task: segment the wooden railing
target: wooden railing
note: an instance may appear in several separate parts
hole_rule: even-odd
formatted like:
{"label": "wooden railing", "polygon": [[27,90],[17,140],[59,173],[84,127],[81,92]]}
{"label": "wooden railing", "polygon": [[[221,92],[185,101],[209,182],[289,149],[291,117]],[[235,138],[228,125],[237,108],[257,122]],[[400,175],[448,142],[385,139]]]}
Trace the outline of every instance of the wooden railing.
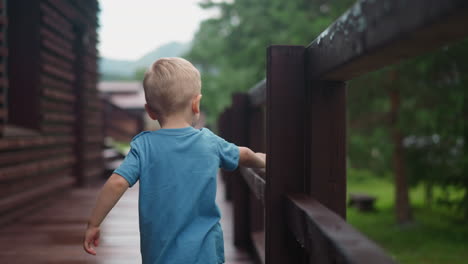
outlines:
{"label": "wooden railing", "polygon": [[267,50],[267,77],[247,93],[233,94],[233,104],[220,117],[218,125],[222,136],[239,145],[246,145],[254,150],[268,153],[266,172],[243,168],[231,173],[223,172],[227,187],[227,197],[234,202],[234,241],[237,246],[252,249],[261,263],[394,263],[395,261],[376,245],[345,222],[346,210],[346,81],[358,76],[460,39],[468,35],[468,0],[390,0],[386,1],[360,0],[308,46],[270,46]]}

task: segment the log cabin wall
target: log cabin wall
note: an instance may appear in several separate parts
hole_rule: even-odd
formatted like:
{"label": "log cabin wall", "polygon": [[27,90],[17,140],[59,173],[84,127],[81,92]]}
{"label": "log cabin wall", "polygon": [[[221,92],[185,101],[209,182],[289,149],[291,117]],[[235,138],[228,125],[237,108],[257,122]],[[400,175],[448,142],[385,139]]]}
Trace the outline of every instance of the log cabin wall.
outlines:
{"label": "log cabin wall", "polygon": [[131,111],[127,109],[124,109],[118,106],[113,103],[108,99],[102,98],[103,112],[103,126],[104,136],[111,138],[116,141],[126,142],[130,142],[134,136],[144,130],[144,124],[143,115]]}
{"label": "log cabin wall", "polygon": [[97,94],[96,84],[98,80],[97,65],[98,53],[96,47],[98,40],[96,30],[98,26],[97,15],[99,8],[96,0],[75,1],[71,0],[0,0],[0,191],[0,223],[11,220],[40,204],[57,193],[76,185],[83,186],[102,175],[103,170],[102,153],[103,137],[101,124],[102,106]]}

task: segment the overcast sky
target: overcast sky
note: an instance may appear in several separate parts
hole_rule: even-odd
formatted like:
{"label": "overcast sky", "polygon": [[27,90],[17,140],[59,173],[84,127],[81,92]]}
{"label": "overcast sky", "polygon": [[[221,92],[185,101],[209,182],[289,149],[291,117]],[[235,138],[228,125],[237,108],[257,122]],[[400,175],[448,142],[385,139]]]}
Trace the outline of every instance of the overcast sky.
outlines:
{"label": "overcast sky", "polygon": [[200,22],[215,14],[201,9],[197,4],[201,0],[99,0],[101,10],[100,17],[100,42],[99,47],[100,55],[107,58],[132,60],[137,59],[148,52],[161,45],[173,41],[189,42],[192,39],[193,35],[197,30]]}

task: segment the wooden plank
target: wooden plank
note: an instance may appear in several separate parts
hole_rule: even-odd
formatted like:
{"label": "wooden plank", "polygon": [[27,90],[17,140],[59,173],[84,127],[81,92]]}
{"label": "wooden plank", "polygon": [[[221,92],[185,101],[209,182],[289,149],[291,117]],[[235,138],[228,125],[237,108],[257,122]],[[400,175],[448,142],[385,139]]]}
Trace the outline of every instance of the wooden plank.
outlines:
{"label": "wooden plank", "polygon": [[339,80],[344,81],[402,60],[403,59],[413,57],[428,51],[456,41],[468,36],[468,0],[414,0],[410,1],[404,0],[382,1],[368,0],[360,0],[319,36],[306,48],[309,64],[308,74],[314,79]]}
{"label": "wooden plank", "polygon": [[47,39],[45,39],[41,41],[43,46],[44,47],[58,55],[71,61],[75,60],[75,55],[73,52],[63,48],[55,43]]}
{"label": "wooden plank", "polygon": [[[231,141],[230,136],[230,127],[232,124],[230,121],[230,108],[228,108],[224,110],[224,111],[221,115],[218,123],[218,127],[219,135],[224,139],[229,142]],[[228,171],[222,170],[220,170],[221,175],[225,185],[225,196],[224,198],[229,201],[232,200],[232,185],[231,183],[232,179],[232,175],[233,173]]]}
{"label": "wooden plank", "polygon": [[7,26],[8,24],[8,18],[5,16],[0,16],[0,26]]}
{"label": "wooden plank", "polygon": [[44,137],[37,137],[15,138],[6,138],[0,139],[0,151],[14,149],[20,149],[37,147],[48,146],[61,145],[65,145],[73,142],[73,137],[67,136],[46,136]]}
{"label": "wooden plank", "polygon": [[0,57],[4,57],[8,56],[9,52],[8,53],[8,48],[2,46],[1,48],[0,46]]}
{"label": "wooden plank", "polygon": [[72,21],[82,21],[83,24],[87,22],[86,16],[85,18],[82,13],[79,12],[70,6],[70,4],[61,0],[48,0],[49,3],[56,8],[58,12],[60,12],[63,16]]}
{"label": "wooden plank", "polygon": [[57,135],[55,134],[68,135],[72,135],[73,133],[73,126],[69,125],[65,125],[49,124],[44,124],[42,127],[41,131],[48,134],[52,134]]}
{"label": "wooden plank", "polygon": [[8,88],[8,79],[6,77],[2,76],[0,76],[0,87],[7,88]]}
{"label": "wooden plank", "polygon": [[257,232],[252,232],[251,234],[251,238],[253,242],[255,251],[255,255],[256,255],[260,263],[264,264],[265,262],[265,232],[261,231]]}
{"label": "wooden plank", "polygon": [[[89,185],[85,188],[68,188],[60,195],[51,194],[47,195],[48,205],[39,209],[35,200],[34,209],[26,214],[23,212],[21,216],[16,215],[14,221],[0,229],[0,258],[3,263],[59,263],[74,264],[107,263],[118,264],[141,263],[139,247],[138,216],[138,187],[129,189],[122,197],[102,225],[101,238],[97,256],[92,256],[85,253],[82,249],[83,229],[94,205],[99,192],[104,182],[100,181]],[[254,264],[247,252],[235,249],[232,245],[232,229],[223,227],[231,225],[231,218],[223,217],[222,221],[225,243],[225,255],[226,263],[233,264]],[[231,204],[219,198],[217,203],[223,216],[229,215],[231,208]],[[221,198],[223,194],[223,187],[220,183],[218,190]],[[3,225],[4,215],[1,215],[0,221]],[[56,254],[59,249],[61,254]]]}
{"label": "wooden plank", "polygon": [[249,99],[250,105],[256,107],[262,105],[266,103],[266,80],[264,79],[251,88],[248,93],[249,95]]}
{"label": "wooden plank", "polygon": [[297,239],[309,253],[312,263],[319,263],[324,264],[338,263],[349,264],[353,263],[368,264],[385,264],[396,263],[392,258],[387,255],[379,246],[365,237],[344,221],[341,217],[325,207],[315,200],[303,194],[288,196],[286,213],[288,218],[288,227]]}
{"label": "wooden plank", "polygon": [[267,166],[266,170],[267,176],[265,195],[265,212],[266,252],[265,261],[270,264],[299,263],[298,257],[290,254],[289,245],[290,241],[286,237],[285,225],[286,221],[284,213],[285,206],[284,195],[288,193],[304,192],[304,159],[303,155],[304,141],[304,115],[305,95],[304,56],[305,48],[301,46],[270,46],[267,51],[267,111],[266,115],[267,149]]}
{"label": "wooden plank", "polygon": [[69,92],[59,91],[61,90],[55,90],[48,87],[42,89],[43,95],[43,96],[61,101],[71,103],[75,101],[75,96]]}
{"label": "wooden plank", "polygon": [[0,181],[9,181],[17,179],[29,175],[34,174],[42,170],[48,170],[66,167],[71,165],[74,161],[74,158],[71,156],[61,156],[61,157],[44,160],[31,162],[7,167],[0,168]]}
{"label": "wooden plank", "polygon": [[60,179],[71,175],[71,168],[62,168],[57,170],[50,170],[42,171],[38,174],[33,174],[23,178],[6,183],[0,184],[0,200],[17,194],[26,190],[35,188],[35,187],[47,182],[51,182],[57,179]]}
{"label": "wooden plank", "polygon": [[71,23],[65,19],[62,15],[58,13],[50,7],[42,2],[40,7],[42,12],[44,12],[44,16],[42,16],[43,25],[48,27],[52,29],[61,35],[69,40],[74,40],[75,38],[72,27]]}
{"label": "wooden plank", "polygon": [[73,86],[72,84],[62,80],[56,79],[44,74],[42,74],[41,77],[41,83],[46,86],[50,87],[55,88],[66,91],[73,91]]}
{"label": "wooden plank", "polygon": [[52,54],[44,50],[42,50],[40,54],[42,60],[51,65],[53,65],[69,72],[72,70],[72,64],[66,61],[57,56],[55,56]]}
{"label": "wooden plank", "polygon": [[46,157],[52,157],[56,155],[71,155],[73,150],[69,147],[62,147],[56,148],[50,147],[48,148],[30,149],[22,150],[11,152],[4,152],[0,154],[0,166],[4,167],[6,165],[16,163],[16,164],[31,161],[37,160]]}
{"label": "wooden plank", "polygon": [[45,18],[46,17],[51,18],[57,24],[58,24],[64,29],[69,32],[73,31],[72,30],[72,25],[63,15],[59,13],[51,6],[50,6],[43,1],[40,5],[40,8],[43,13]]}
{"label": "wooden plank", "polygon": [[67,187],[71,187],[74,182],[74,179],[70,177],[66,177],[58,179],[51,182],[45,183],[41,185],[17,194],[4,199],[0,199],[0,211],[2,214],[9,210],[22,206],[40,197],[43,197],[50,193]]}
{"label": "wooden plank", "polygon": [[310,194],[318,201],[344,218],[346,217],[346,84],[342,82],[311,81],[307,91],[309,103],[308,115],[309,120],[307,129],[309,137],[307,139],[307,168],[309,172],[309,177]]}
{"label": "wooden plank", "polygon": [[262,202],[263,205],[264,201],[264,192],[266,183],[265,180],[258,174],[263,173],[263,174],[266,172],[258,171],[256,172],[251,168],[240,167],[240,171],[245,181],[248,185],[250,190],[255,196],[258,199]]}
{"label": "wooden plank", "polygon": [[73,82],[75,78],[74,74],[70,73],[70,71],[66,70],[67,69],[63,70],[51,64],[45,62],[43,63],[42,64],[42,68],[44,72],[51,75],[56,77],[56,78],[71,82]]}
{"label": "wooden plank", "polygon": [[43,100],[41,100],[41,107],[43,110],[44,111],[60,112],[69,113],[73,113],[74,107],[73,109],[73,104],[68,103],[65,101],[58,101],[50,100],[46,98],[43,98]]}
{"label": "wooden plank", "polygon": [[[234,212],[233,216],[234,218],[234,244],[238,247],[243,248],[247,248],[251,247],[250,235],[249,196],[249,189],[242,177],[239,169],[237,169],[232,177],[232,192]],[[248,99],[246,94],[240,93],[235,93],[232,97],[233,104],[232,105],[232,111],[231,122],[236,125],[231,126],[232,139],[231,137],[232,142],[239,146],[245,146],[247,143],[247,121]]]}
{"label": "wooden plank", "polygon": [[43,120],[46,121],[54,122],[67,123],[73,123],[75,120],[75,116],[70,114],[45,112],[47,113],[43,113]]}
{"label": "wooden plank", "polygon": [[[255,107],[251,103],[249,109],[248,146],[255,152],[266,152],[265,145],[266,136],[265,129],[265,115],[263,109],[265,107]],[[265,221],[264,196],[265,182],[262,188],[261,194],[262,192],[261,200],[258,200],[259,195],[255,194],[251,192],[249,196],[250,196],[250,226],[251,232],[264,232],[265,228]],[[265,171],[264,169],[256,175],[261,178],[255,180],[265,179]],[[264,246],[263,249],[263,257],[264,255]],[[252,242],[255,244],[255,241]]]}
{"label": "wooden plank", "polygon": [[67,40],[63,38],[59,35],[44,27],[43,26],[40,30],[40,34],[43,39],[47,39],[57,44],[62,47],[62,48],[71,52],[72,52],[72,44],[70,40]]}

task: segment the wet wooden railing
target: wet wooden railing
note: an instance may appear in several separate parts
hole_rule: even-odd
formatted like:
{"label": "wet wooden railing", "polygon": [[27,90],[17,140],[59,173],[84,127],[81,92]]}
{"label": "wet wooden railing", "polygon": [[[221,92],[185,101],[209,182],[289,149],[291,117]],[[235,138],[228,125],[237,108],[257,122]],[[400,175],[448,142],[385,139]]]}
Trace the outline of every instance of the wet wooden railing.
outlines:
{"label": "wet wooden railing", "polygon": [[468,0],[388,0],[384,1],[360,0],[308,46],[270,46],[267,50],[266,80],[260,82],[247,93],[233,94],[233,103],[220,117],[218,126],[222,136],[239,145],[247,145],[256,151],[267,152],[267,172],[243,168],[231,173],[223,172],[227,187],[227,197],[234,202],[234,241],[237,246],[250,248],[262,263],[394,263],[395,261],[378,246],[346,223],[346,81],[369,72],[453,42],[468,36]]}

